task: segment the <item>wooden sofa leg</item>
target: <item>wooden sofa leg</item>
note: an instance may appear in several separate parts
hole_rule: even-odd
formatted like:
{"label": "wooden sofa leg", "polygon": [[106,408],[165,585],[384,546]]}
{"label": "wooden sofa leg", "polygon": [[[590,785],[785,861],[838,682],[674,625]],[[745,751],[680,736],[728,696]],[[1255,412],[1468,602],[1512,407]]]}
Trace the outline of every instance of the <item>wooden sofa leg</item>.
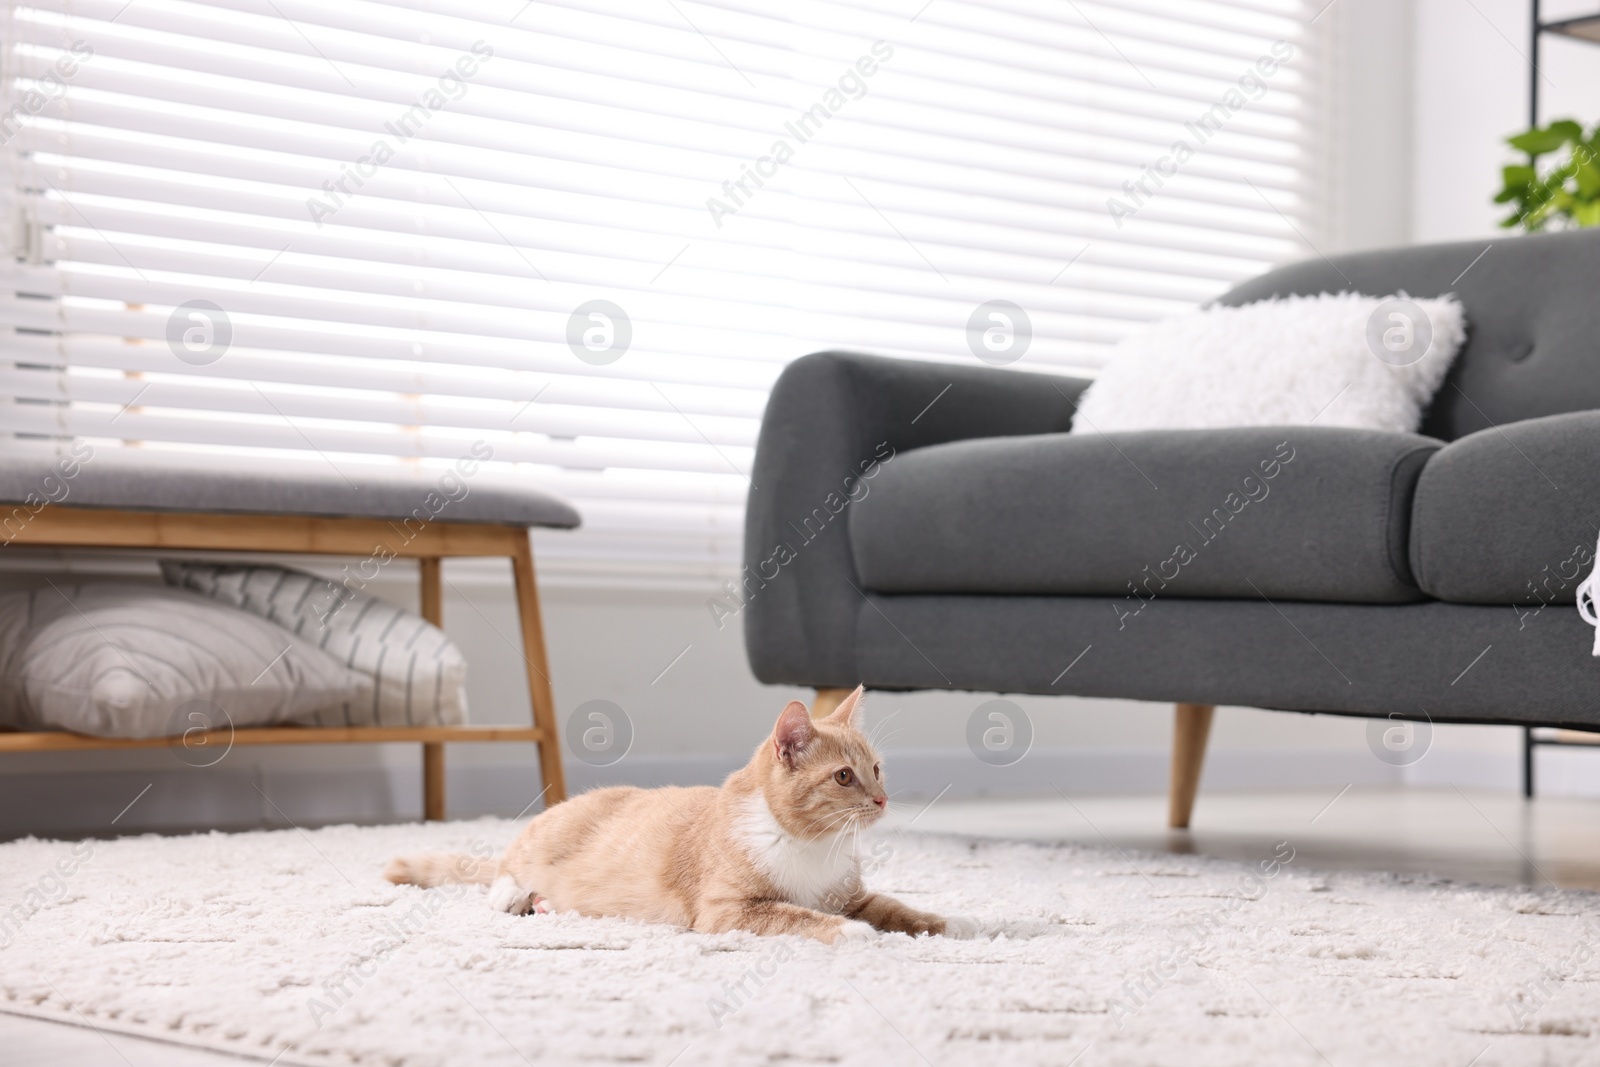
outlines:
{"label": "wooden sofa leg", "polygon": [[538,744],[544,803],[546,807],[565,801],[567,794],[560,745],[560,735],[549,672],[530,534],[528,538],[518,538],[513,559],[513,573],[535,726],[543,732],[543,738]]}
{"label": "wooden sofa leg", "polygon": [[1175,707],[1175,715],[1169,791],[1169,828],[1188,829],[1200,779],[1206,747],[1215,709],[1213,705],[1178,703]]}
{"label": "wooden sofa leg", "polygon": [[810,709],[811,718],[820,719],[832,713],[854,690],[843,688],[818,688],[815,692],[815,697]]}

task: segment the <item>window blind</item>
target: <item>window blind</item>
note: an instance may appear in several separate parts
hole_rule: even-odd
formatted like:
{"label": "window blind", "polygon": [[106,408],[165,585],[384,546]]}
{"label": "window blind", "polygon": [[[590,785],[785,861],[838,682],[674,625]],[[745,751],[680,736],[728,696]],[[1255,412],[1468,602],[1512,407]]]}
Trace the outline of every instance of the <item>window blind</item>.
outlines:
{"label": "window blind", "polygon": [[595,0],[463,3],[443,0],[42,0],[4,3],[0,179],[0,399],[6,448],[47,447],[82,438],[104,447],[192,453],[213,463],[334,466],[354,479],[373,466],[445,466],[480,440],[494,449],[486,470],[563,493],[584,511],[585,529],[540,545],[559,566],[714,572],[739,557],[743,497],[765,395],[787,360],[830,346],[899,356],[1089,372],[1138,324],[1188,308],[1273,263],[1307,253],[1318,229],[1319,45],[1311,7],[1294,0],[863,0]]}

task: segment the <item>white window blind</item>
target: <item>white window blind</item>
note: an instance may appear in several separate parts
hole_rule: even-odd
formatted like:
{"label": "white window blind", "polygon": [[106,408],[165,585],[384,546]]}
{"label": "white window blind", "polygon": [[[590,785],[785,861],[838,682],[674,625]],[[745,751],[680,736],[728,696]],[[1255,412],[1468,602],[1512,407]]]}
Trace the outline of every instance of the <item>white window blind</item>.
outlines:
{"label": "white window blind", "polygon": [[968,319],[989,300],[1021,307],[1033,334],[1018,368],[1090,370],[1128,329],[1212,297],[1237,280],[1307,251],[1317,232],[1318,49],[1313,6],[1293,0],[864,0],[593,0],[463,3],[458,0],[41,0],[4,3],[0,309],[0,443],[13,449],[87,438],[98,446],[193,452],[227,464],[332,465],[354,478],[372,465],[446,465],[478,440],[493,446],[492,471],[565,494],[585,512],[585,530],[546,539],[542,551],[565,565],[715,569],[738,558],[746,478],[766,393],[787,360],[824,347],[970,362]]}

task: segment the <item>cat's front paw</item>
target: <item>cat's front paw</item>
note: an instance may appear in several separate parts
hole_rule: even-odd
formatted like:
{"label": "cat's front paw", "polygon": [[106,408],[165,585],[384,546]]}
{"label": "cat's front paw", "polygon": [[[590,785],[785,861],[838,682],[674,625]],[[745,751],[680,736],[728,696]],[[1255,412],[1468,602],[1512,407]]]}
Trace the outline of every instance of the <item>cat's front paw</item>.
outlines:
{"label": "cat's front paw", "polygon": [[973,939],[979,937],[982,932],[982,925],[977,919],[969,917],[946,917],[944,923],[943,936],[955,939]]}
{"label": "cat's front paw", "polygon": [[868,923],[855,920],[845,920],[837,930],[831,943],[863,941],[876,939],[879,935],[878,931]]}

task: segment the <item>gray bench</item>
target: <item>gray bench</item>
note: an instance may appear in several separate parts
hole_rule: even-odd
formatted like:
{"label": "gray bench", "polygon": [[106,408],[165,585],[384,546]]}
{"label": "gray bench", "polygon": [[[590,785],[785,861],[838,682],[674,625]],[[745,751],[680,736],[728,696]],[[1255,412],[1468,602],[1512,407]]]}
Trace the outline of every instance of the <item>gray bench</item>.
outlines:
{"label": "gray bench", "polygon": [[[566,798],[557,723],[544,640],[529,527],[574,528],[581,520],[570,504],[539,490],[460,473],[446,481],[440,472],[409,477],[334,470],[291,475],[86,447],[81,442],[60,453],[41,451],[0,457],[0,545],[370,556],[386,554],[419,562],[421,614],[437,626],[442,620],[442,562],[449,557],[505,557],[511,561],[532,709],[531,726],[440,726],[331,728],[288,726],[220,731],[186,743],[234,745],[410,742],[422,745],[424,812],[427,819],[445,818],[444,744],[451,742],[529,741],[537,746],[546,804]],[[154,747],[170,743],[163,739],[115,739],[56,732],[0,732],[0,753]]]}

